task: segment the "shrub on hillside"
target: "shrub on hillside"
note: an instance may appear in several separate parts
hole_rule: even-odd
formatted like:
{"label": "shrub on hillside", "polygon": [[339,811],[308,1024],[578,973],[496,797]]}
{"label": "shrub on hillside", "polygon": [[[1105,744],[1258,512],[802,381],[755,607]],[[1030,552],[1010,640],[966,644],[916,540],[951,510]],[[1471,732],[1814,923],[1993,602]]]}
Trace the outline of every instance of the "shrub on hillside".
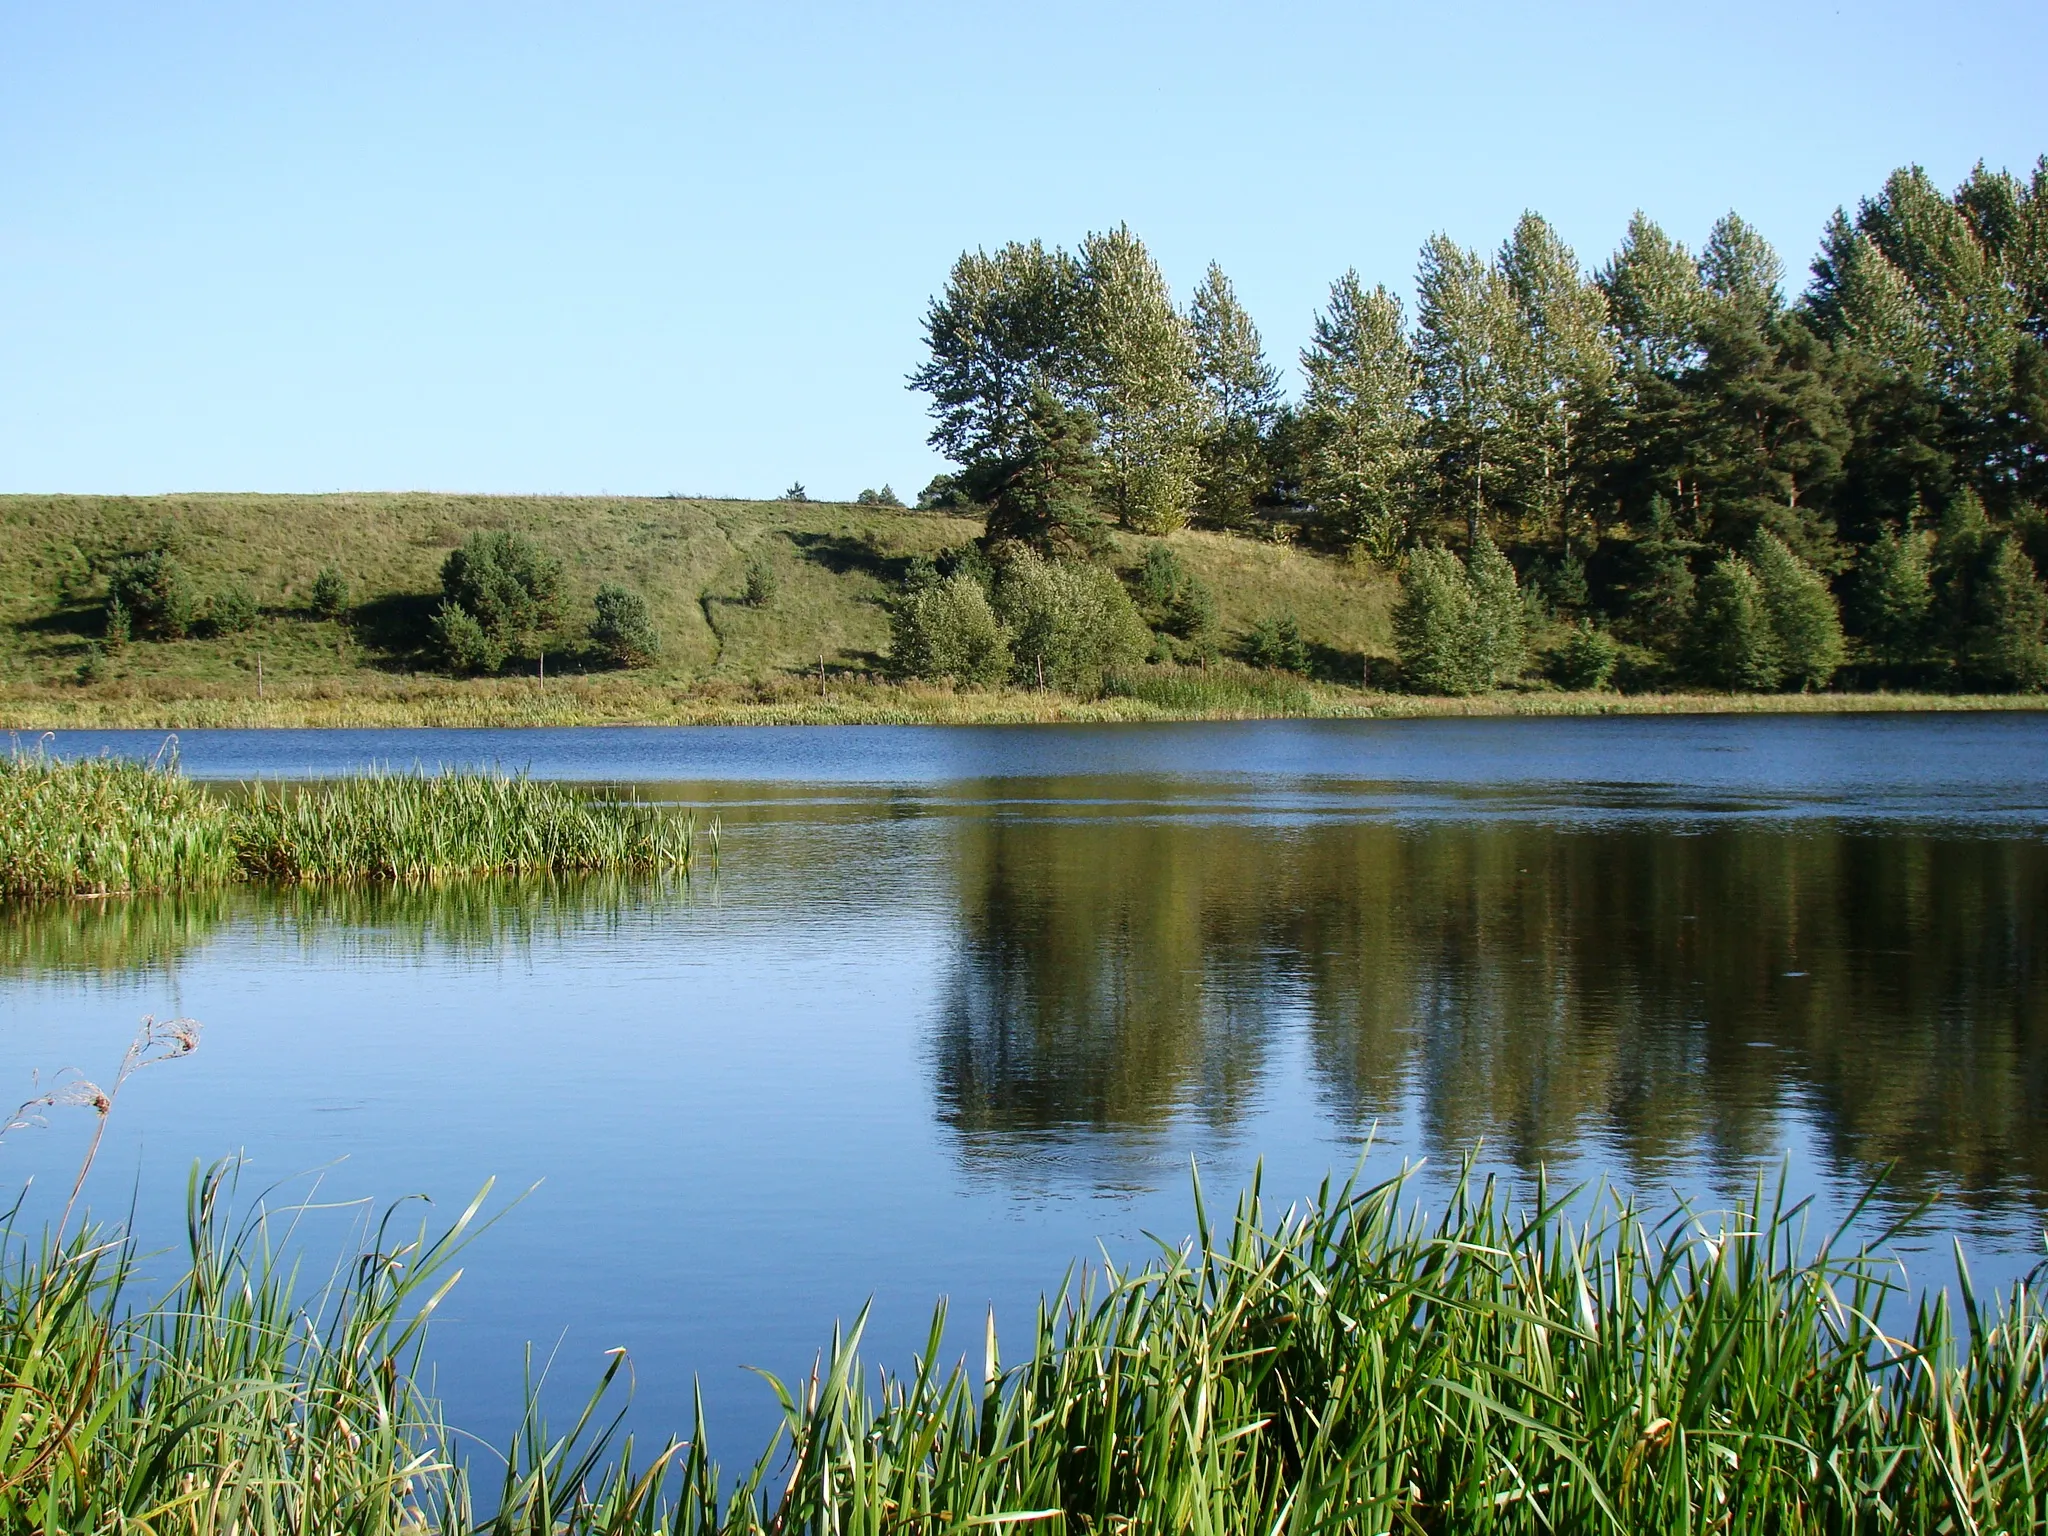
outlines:
{"label": "shrub on hillside", "polygon": [[636,668],[648,666],[659,656],[660,640],[652,622],[648,604],[641,594],[616,584],[608,584],[600,587],[594,598],[595,617],[590,628],[591,639],[605,659],[615,666]]}
{"label": "shrub on hillside", "polygon": [[747,564],[742,599],[746,605],[757,608],[766,606],[773,599],[778,587],[777,573],[767,551],[757,550],[750,556]]}
{"label": "shrub on hillside", "polygon": [[1105,675],[1113,669],[1142,663],[1151,649],[1151,636],[1121,582],[1109,571],[1093,563],[1043,559],[1024,547],[1012,546],[996,578],[993,608],[1007,635],[1020,681],[1086,694],[1099,693]]}
{"label": "shrub on hillside", "polygon": [[1477,598],[1463,564],[1449,551],[1435,546],[1413,550],[1404,563],[1394,617],[1395,641],[1405,683],[1416,692],[1459,695],[1483,691],[1490,683],[1479,656]]}
{"label": "shrub on hillside", "polygon": [[184,638],[191,629],[197,606],[192,586],[180,562],[168,551],[160,547],[119,561],[109,573],[109,610],[117,604],[127,615],[132,632],[139,637],[170,640]]}
{"label": "shrub on hillside", "polygon": [[885,483],[878,489],[862,489],[855,498],[858,504],[900,509],[904,504],[889,484]]}
{"label": "shrub on hillside", "polygon": [[244,633],[254,628],[259,615],[259,608],[255,598],[246,587],[236,584],[214,593],[208,602],[205,621],[209,633],[220,635]]}
{"label": "shrub on hillside", "polygon": [[459,604],[444,601],[437,610],[431,623],[430,645],[448,671],[459,676],[493,673],[503,666],[508,654],[505,644],[487,630],[477,618]]}
{"label": "shrub on hillside", "polygon": [[492,641],[501,658],[532,635],[555,624],[559,618],[563,565],[516,531],[475,532],[445,559],[441,572],[444,606],[456,606],[468,614]]}
{"label": "shrub on hillside", "polygon": [[909,676],[950,679],[967,684],[994,684],[1007,680],[1012,668],[1011,650],[982,585],[969,574],[958,571],[942,579],[931,573],[912,583],[891,607],[892,661],[897,670]]}
{"label": "shrub on hillside", "polygon": [[337,568],[330,565],[322,568],[315,577],[309,596],[309,606],[314,615],[323,619],[335,619],[346,610],[350,601],[350,586]]}
{"label": "shrub on hillside", "polygon": [[1296,674],[1306,674],[1309,669],[1309,655],[1297,621],[1291,613],[1281,613],[1257,620],[1247,635],[1245,650],[1246,659],[1255,666]]}

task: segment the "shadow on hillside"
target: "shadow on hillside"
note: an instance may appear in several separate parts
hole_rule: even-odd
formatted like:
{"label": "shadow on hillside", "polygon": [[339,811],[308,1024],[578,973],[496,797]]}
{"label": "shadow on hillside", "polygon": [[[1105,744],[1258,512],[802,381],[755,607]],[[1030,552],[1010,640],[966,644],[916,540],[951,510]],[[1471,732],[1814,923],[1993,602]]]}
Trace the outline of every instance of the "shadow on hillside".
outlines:
{"label": "shadow on hillside", "polygon": [[75,603],[16,622],[13,626],[17,633],[32,635],[98,638],[105,633],[105,605],[95,603]]}
{"label": "shadow on hillside", "polygon": [[400,667],[417,653],[428,635],[428,627],[439,601],[439,594],[387,594],[357,605],[348,613],[348,623],[358,643],[374,655],[368,664],[389,669]]}
{"label": "shadow on hillside", "polygon": [[804,560],[823,566],[834,574],[865,573],[891,585],[901,583],[910,563],[910,555],[888,555],[868,540],[848,535],[793,531],[788,536]]}

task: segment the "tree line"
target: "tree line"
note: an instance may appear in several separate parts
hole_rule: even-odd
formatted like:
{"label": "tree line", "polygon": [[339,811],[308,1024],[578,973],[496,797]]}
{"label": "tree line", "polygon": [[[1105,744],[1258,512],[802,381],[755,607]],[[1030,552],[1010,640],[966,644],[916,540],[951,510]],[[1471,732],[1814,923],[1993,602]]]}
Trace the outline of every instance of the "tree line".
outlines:
{"label": "tree line", "polygon": [[1911,167],[1826,224],[1804,288],[1788,296],[1783,261],[1755,228],[1730,212],[1695,253],[1638,212],[1607,262],[1589,272],[1543,217],[1527,212],[1492,254],[1435,235],[1421,249],[1413,304],[1350,271],[1335,280],[1298,362],[1305,388],[1289,400],[1253,321],[1215,264],[1183,307],[1140,239],[1125,227],[1089,236],[1072,253],[1033,240],[962,254],[923,320],[929,357],[909,381],[931,397],[931,442],[958,467],[928,486],[920,505],[974,508],[986,519],[985,553],[1021,548],[1052,564],[1100,561],[1110,526],[1161,537],[1189,525],[1293,539],[1402,570],[1401,656],[1411,684],[1457,692],[1511,680],[1528,664],[1529,623],[1557,619],[1548,663],[1559,679],[1754,689],[1824,687],[1844,669],[1860,685],[2029,689],[2048,683],[2048,598],[2038,574],[2048,543],[2048,156],[2024,178],[1979,166],[1951,193]]}

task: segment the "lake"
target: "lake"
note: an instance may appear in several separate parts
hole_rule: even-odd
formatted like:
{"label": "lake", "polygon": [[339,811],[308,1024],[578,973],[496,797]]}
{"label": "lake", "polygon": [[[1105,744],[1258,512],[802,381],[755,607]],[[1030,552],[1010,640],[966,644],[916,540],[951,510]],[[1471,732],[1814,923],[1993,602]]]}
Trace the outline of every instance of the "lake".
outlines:
{"label": "lake", "polygon": [[[218,780],[333,775],[371,766],[501,766],[682,803],[722,824],[722,857],[687,880],[468,881],[424,891],[256,891],[0,909],[0,1067],[28,1098],[32,1070],[111,1073],[140,1014],[190,1014],[206,1026],[199,1054],[135,1077],[116,1112],[91,1186],[96,1208],[173,1241],[192,1161],[243,1153],[243,1193],[337,1203],[426,1193],[449,1215],[492,1177],[501,1218],[476,1244],[433,1347],[452,1420],[497,1435],[529,1340],[565,1399],[593,1379],[608,1346],[632,1351],[641,1429],[685,1431],[692,1376],[702,1380],[722,1458],[750,1456],[774,1415],[746,1365],[792,1372],[872,1298],[869,1355],[905,1364],[944,1294],[964,1346],[988,1307],[1022,1340],[1035,1298],[1076,1262],[1182,1239],[1191,1227],[1190,1165],[1223,1204],[1262,1166],[1267,1195],[1282,1204],[1359,1165],[1373,1179],[1425,1158],[1418,1196],[1439,1195],[1467,1154],[1487,1171],[1730,1199],[1762,1172],[1834,1214],[1888,1167],[1887,1210],[1935,1197],[1908,1261],[1938,1282],[1953,1233],[1983,1277],[2012,1278],[2040,1258],[2048,1161],[2048,713],[1261,723],[1102,727],[191,732],[177,741],[185,771]],[[91,1128],[76,1112],[0,1147],[0,1183],[58,1203]],[[53,751],[154,754],[163,733],[70,733]],[[307,1216],[309,1242],[348,1216]]]}

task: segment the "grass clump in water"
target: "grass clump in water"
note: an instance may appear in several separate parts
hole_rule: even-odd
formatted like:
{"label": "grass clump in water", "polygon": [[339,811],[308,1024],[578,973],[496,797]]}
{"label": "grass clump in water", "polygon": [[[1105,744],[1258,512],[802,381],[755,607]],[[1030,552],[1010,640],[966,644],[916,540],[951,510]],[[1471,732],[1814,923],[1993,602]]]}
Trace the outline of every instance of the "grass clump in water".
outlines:
{"label": "grass clump in water", "polygon": [[53,896],[177,890],[244,880],[419,880],[471,874],[686,869],[692,860],[696,832],[688,815],[515,775],[374,773],[304,786],[256,786],[242,799],[212,793],[178,774],[175,760],[148,764],[105,758],[63,762],[35,752],[0,760],[0,896]]}

